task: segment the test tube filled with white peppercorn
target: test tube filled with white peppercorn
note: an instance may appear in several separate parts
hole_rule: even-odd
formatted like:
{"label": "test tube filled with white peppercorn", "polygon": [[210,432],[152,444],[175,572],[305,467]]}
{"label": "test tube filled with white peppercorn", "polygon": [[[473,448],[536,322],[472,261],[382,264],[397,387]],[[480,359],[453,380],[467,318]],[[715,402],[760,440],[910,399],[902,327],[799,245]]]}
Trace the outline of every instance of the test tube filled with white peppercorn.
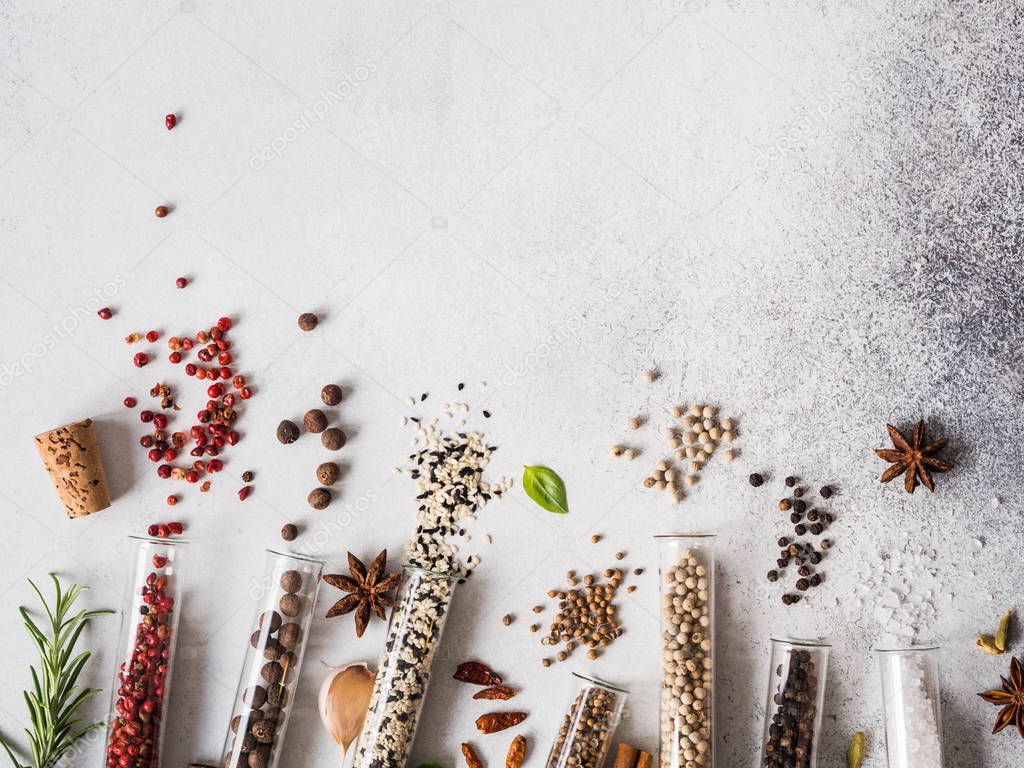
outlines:
{"label": "test tube filled with white peppercorn", "polygon": [[661,599],[662,679],[660,706],[660,768],[713,768],[715,757],[714,656],[715,536],[708,534],[675,534],[655,536],[659,549],[659,575]]}
{"label": "test tube filled with white peppercorn", "polygon": [[225,768],[273,768],[278,764],[293,702],[324,563],[317,559],[267,550],[263,576],[256,591],[257,609],[250,629],[242,671],[227,729],[221,765]]}
{"label": "test tube filled with white peppercorn", "polygon": [[875,649],[880,668],[886,729],[888,768],[942,768],[942,751],[940,699],[938,664],[938,646],[913,646],[899,649]]}
{"label": "test tube filled with white peppercorn", "polygon": [[571,703],[561,722],[546,764],[546,768],[601,768],[608,754],[627,696],[627,691],[609,683],[589,676],[573,673],[574,693]]}
{"label": "test tube filled with white peppercorn", "polygon": [[439,646],[449,607],[459,575],[405,565],[402,582],[391,615],[383,653],[375,679],[367,716],[358,743],[352,768],[393,768],[406,765],[412,746],[436,650]]}
{"label": "test tube filled with white peppercorn", "polygon": [[816,768],[830,645],[817,641],[772,638],[771,656],[761,757],[761,765],[770,768]]}

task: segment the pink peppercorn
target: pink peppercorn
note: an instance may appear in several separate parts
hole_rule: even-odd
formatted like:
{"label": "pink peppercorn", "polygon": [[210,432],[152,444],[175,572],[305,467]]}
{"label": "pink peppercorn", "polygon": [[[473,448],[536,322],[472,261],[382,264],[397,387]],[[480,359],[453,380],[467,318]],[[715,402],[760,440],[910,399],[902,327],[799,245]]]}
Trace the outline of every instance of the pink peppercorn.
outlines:
{"label": "pink peppercorn", "polygon": [[129,396],[124,398],[123,403],[125,408],[134,408],[137,404],[137,399],[131,396]]}

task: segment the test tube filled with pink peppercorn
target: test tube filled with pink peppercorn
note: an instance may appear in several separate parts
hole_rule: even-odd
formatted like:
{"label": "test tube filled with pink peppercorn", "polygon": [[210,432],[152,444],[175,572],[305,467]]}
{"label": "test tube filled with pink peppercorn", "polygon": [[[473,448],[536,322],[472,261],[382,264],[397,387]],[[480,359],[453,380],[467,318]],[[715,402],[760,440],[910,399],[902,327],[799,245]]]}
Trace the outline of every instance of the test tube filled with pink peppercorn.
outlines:
{"label": "test tube filled with pink peppercorn", "polygon": [[124,602],[116,669],[114,677],[105,753],[105,765],[109,768],[157,768],[160,763],[162,724],[169,690],[180,609],[182,583],[179,566],[188,542],[178,539],[162,539],[132,536],[131,570]]}

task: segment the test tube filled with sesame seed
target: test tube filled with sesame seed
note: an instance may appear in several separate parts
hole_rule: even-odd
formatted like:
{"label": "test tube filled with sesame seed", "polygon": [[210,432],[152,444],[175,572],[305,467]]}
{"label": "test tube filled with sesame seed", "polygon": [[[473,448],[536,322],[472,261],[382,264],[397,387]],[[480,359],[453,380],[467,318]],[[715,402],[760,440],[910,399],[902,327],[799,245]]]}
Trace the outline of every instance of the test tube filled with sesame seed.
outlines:
{"label": "test tube filled with sesame seed", "polygon": [[662,678],[660,701],[660,768],[713,768],[715,761],[714,655],[715,537],[709,534],[672,534],[656,536],[659,552],[659,577],[661,598]]}

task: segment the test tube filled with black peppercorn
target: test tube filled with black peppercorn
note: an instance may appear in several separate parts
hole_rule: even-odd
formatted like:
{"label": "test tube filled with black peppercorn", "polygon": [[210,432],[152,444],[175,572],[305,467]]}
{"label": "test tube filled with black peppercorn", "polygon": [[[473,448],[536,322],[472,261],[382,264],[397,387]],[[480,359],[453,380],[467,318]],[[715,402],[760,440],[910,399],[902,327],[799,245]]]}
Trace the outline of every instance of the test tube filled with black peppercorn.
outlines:
{"label": "test tube filled with black peppercorn", "polygon": [[576,686],[572,702],[561,722],[546,764],[546,768],[601,768],[605,761],[627,697],[627,691],[599,679],[573,673],[572,677]]}
{"label": "test tube filled with black peppercorn", "polygon": [[830,646],[824,642],[773,638],[761,758],[761,765],[770,768],[815,768],[817,764],[817,752],[820,736],[828,659]]}
{"label": "test tube filled with black peppercorn", "polygon": [[105,765],[109,768],[154,768],[160,764],[162,726],[170,685],[182,591],[181,560],[188,543],[180,539],[159,539],[131,536],[130,541],[134,551],[134,569],[128,583],[118,649],[120,654],[112,691],[112,701],[107,736]]}
{"label": "test tube filled with black peppercorn", "polygon": [[241,676],[229,721],[221,765],[225,768],[274,768],[278,762],[293,701],[324,563],[317,559],[267,550],[263,579],[259,583],[256,612],[247,645]]}

